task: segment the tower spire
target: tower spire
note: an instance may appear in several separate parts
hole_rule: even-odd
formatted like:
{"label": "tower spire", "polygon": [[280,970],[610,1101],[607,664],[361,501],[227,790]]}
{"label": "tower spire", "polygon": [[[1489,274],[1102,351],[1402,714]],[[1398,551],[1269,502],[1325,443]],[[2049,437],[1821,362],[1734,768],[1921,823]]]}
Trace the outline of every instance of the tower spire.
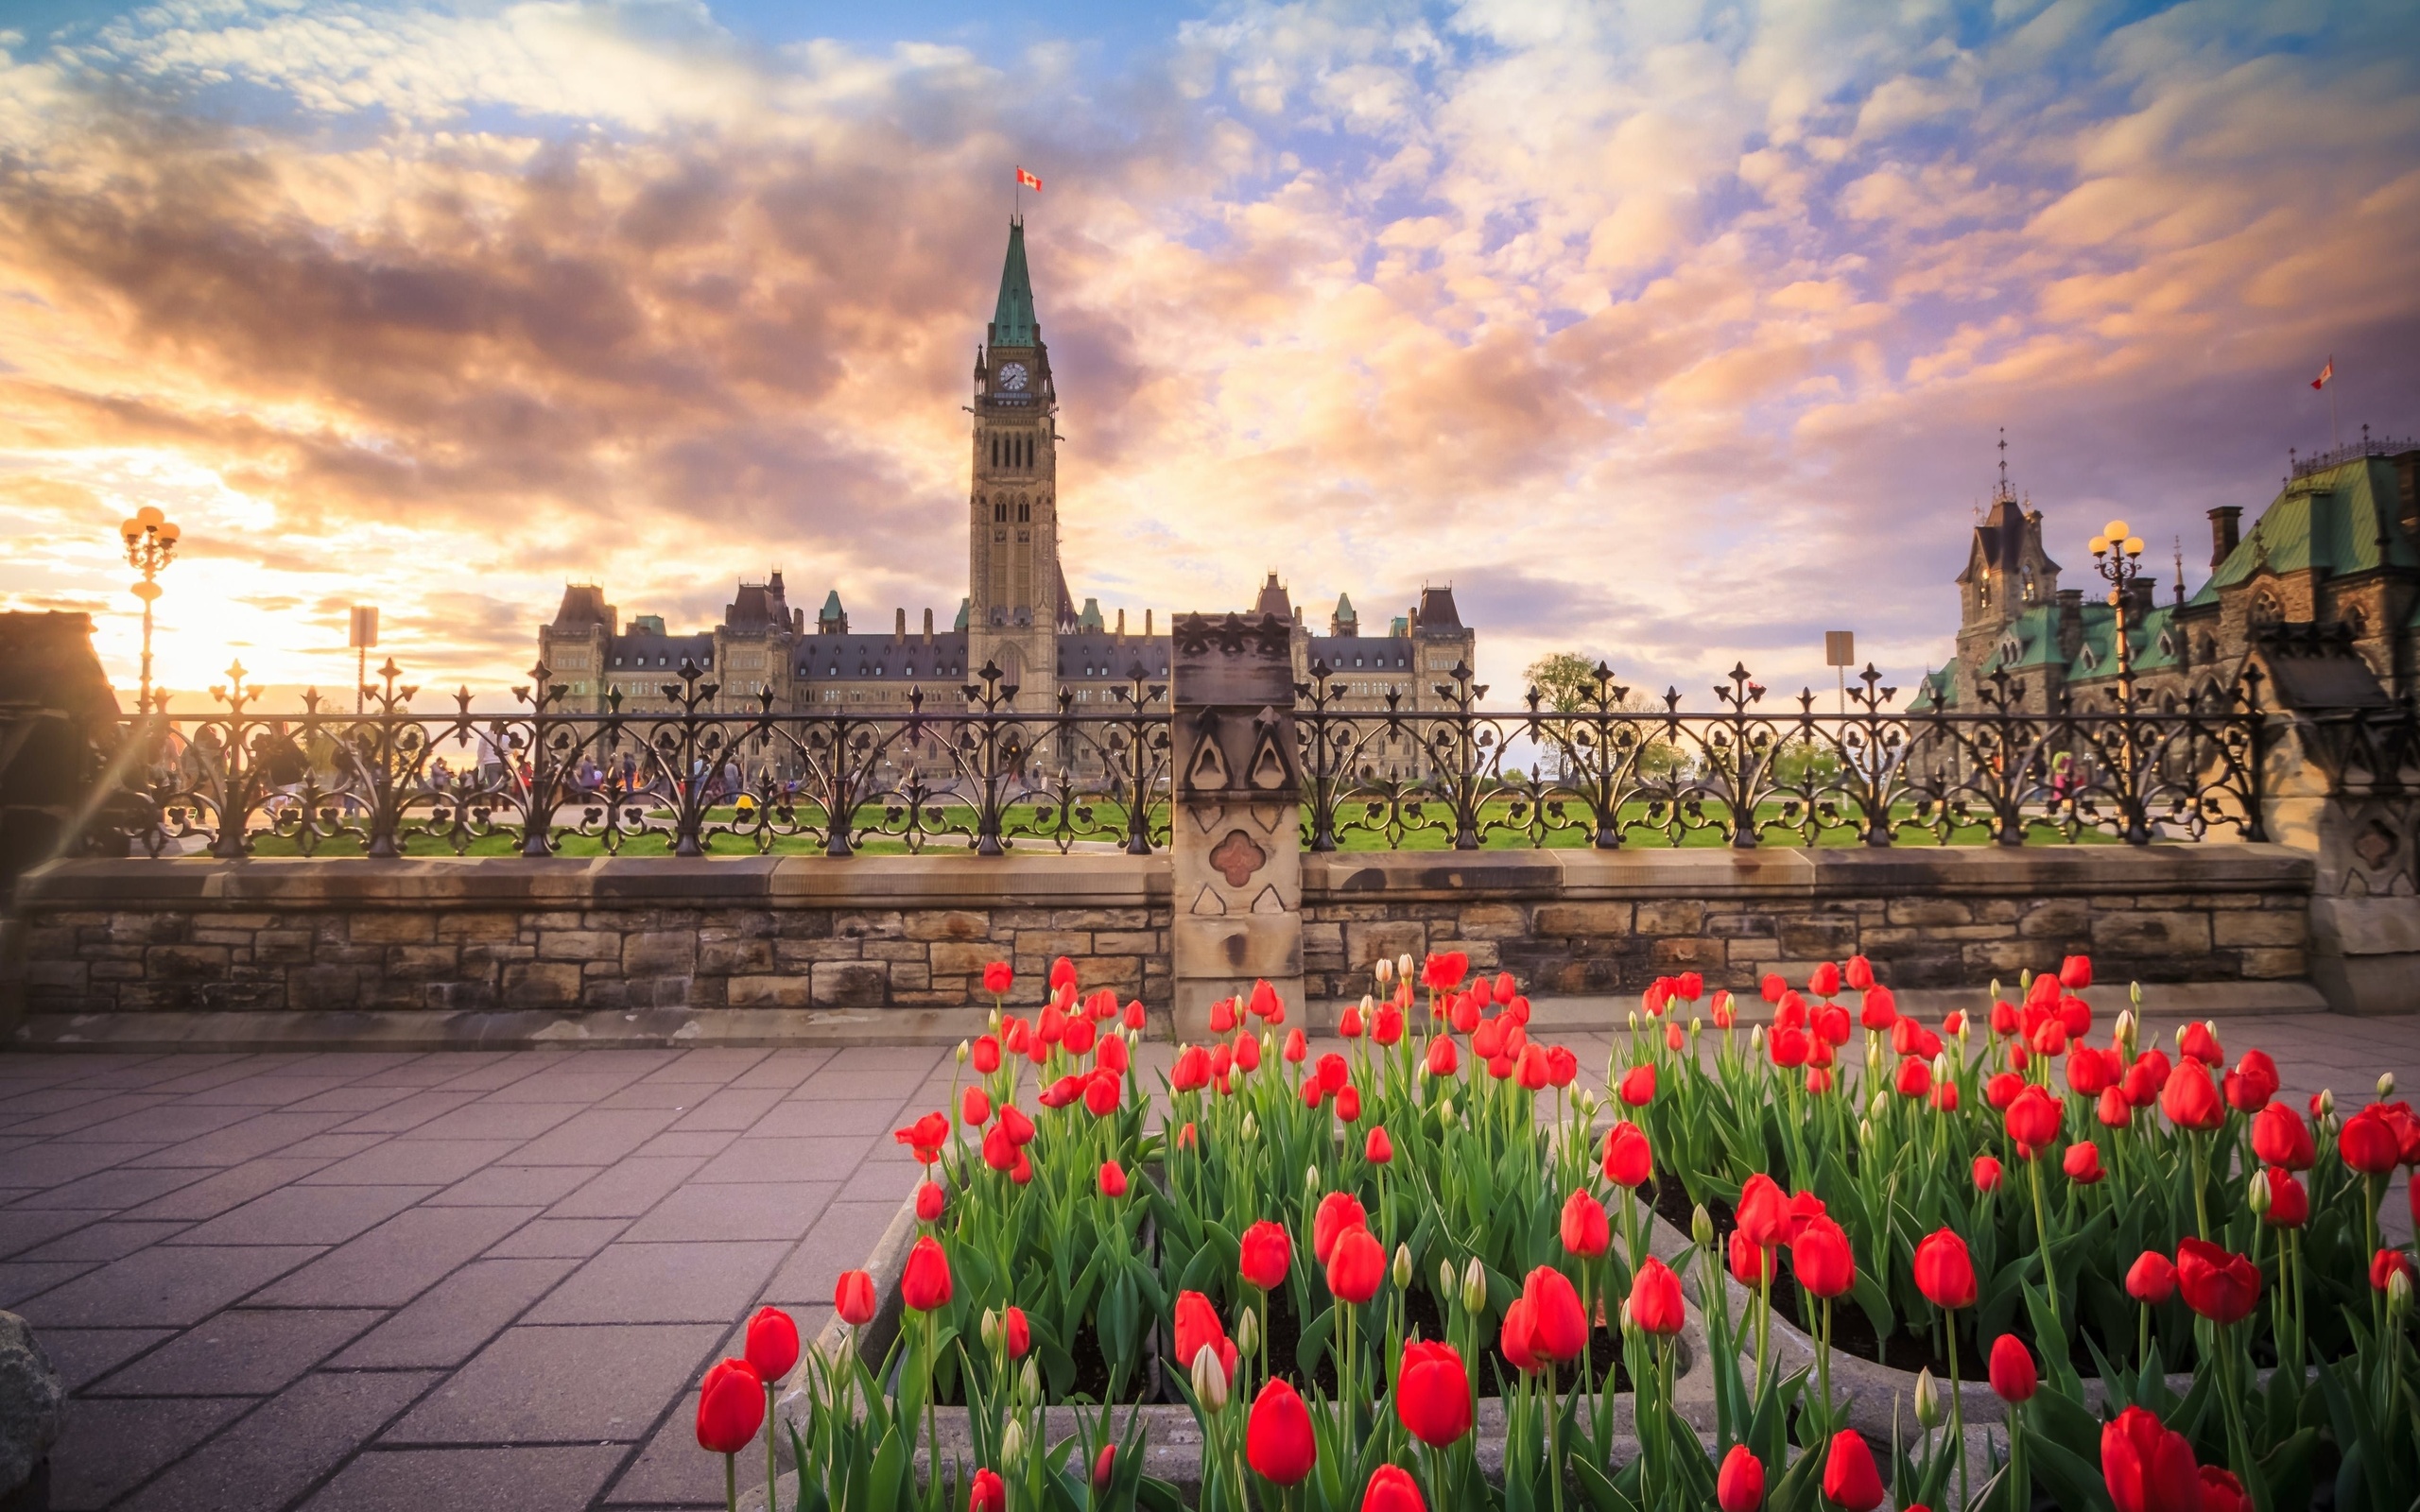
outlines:
{"label": "tower spire", "polygon": [[1996,502],[2010,501],[2014,497],[2009,485],[2007,455],[2008,445],[2004,426],[1999,428],[1997,444],[1998,457],[1998,479],[1996,490],[1994,497]]}
{"label": "tower spire", "polygon": [[1039,328],[1024,244],[1021,215],[1011,218],[995,312],[990,326],[989,340],[992,347],[1028,347],[1038,344]]}

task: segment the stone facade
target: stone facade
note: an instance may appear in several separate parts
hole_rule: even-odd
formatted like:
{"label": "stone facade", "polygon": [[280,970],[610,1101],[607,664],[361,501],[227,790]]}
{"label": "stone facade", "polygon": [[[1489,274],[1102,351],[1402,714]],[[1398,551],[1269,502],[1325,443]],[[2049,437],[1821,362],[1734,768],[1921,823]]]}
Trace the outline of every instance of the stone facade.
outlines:
{"label": "stone facade", "polygon": [[1074,958],[1085,983],[1164,1005],[1169,989],[1167,868],[1118,856],[939,858],[531,862],[490,859],[414,861],[78,862],[54,866],[30,880],[25,894],[26,1009],[32,1013],[251,1011],[493,1011],[682,1008],[911,1009],[989,1005],[980,976],[989,961],[1011,959],[1018,979],[1011,1002],[1038,1002],[1052,958]]}
{"label": "stone facade", "polygon": [[2065,954],[2091,954],[2102,981],[2162,983],[2292,982],[2305,977],[2313,867],[2308,855],[2276,845],[2191,848],[2000,848],[1418,853],[1310,855],[1305,858],[1305,966],[1313,1000],[1349,1000],[1372,990],[1370,964],[1380,956],[1461,947],[1479,970],[1510,969],[1534,996],[1634,994],[1659,975],[1696,970],[1711,984],[1751,996],[1767,971],[1800,981],[1817,962],[1864,953],[1896,989],[1973,988],[2054,966]]}
{"label": "stone facade", "polygon": [[[527,1037],[557,1017],[675,1009],[692,1016],[847,1010],[870,1019],[926,1012],[931,1034],[961,1038],[990,959],[1014,962],[1017,1004],[1037,1002],[1050,959],[1073,957],[1086,986],[1109,985],[1164,1013],[1173,1005],[1170,856],[1011,855],[700,860],[77,861],[38,868],[21,889],[29,1015],[253,1013],[519,1015],[506,1033]],[[1303,993],[1314,1005],[1359,997],[1375,957],[1459,946],[1483,970],[1512,969],[1539,998],[1635,993],[1657,974],[1688,970],[1746,994],[1767,970],[1800,978],[1817,961],[1865,953],[1897,989],[1974,988],[2089,951],[2104,982],[2276,988],[2262,1000],[2319,1005],[2308,985],[2313,861],[2277,845],[2208,847],[1447,852],[1301,855]]]}

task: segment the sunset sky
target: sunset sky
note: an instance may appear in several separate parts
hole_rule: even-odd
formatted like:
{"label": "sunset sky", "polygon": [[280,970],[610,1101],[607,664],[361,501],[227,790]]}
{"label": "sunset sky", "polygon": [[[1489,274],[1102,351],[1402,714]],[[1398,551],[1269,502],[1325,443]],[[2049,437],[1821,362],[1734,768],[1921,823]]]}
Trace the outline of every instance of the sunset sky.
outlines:
{"label": "sunset sky", "polygon": [[2308,384],[2332,355],[2342,434],[2420,432],[2420,35],[2409,3],[1564,5],[976,4],[351,4],[334,0],[182,0],[140,8],[12,0],[0,13],[0,605],[94,611],[103,659],[131,687],[138,620],[114,527],[146,502],[180,521],[187,546],[161,604],[161,677],[190,713],[232,657],[273,683],[347,686],[344,607],[381,605],[389,649],[428,686],[513,681],[567,580],[600,581],[618,609],[697,628],[774,564],[809,612],[837,585],[859,627],[956,608],[964,588],[968,374],[995,291],[1016,164],[1046,180],[1027,202],[1034,284],[1062,397],[1063,553],[1073,590],[1112,610],[1240,607],[1272,566],[1321,622],[1342,589],[1370,622],[1403,610],[1424,582],[1453,584],[1500,699],[1541,650],[1581,648],[1697,706],[1736,658],[1778,689],[1828,685],[1821,632],[1844,627],[1902,690],[1949,651],[1956,575],[2006,426],[2012,481],[2047,512],[2050,550],[2082,587],[2090,534],[2116,513],[2201,580],[2211,506],[2266,504],[2293,448],[2329,444],[2328,403]]}

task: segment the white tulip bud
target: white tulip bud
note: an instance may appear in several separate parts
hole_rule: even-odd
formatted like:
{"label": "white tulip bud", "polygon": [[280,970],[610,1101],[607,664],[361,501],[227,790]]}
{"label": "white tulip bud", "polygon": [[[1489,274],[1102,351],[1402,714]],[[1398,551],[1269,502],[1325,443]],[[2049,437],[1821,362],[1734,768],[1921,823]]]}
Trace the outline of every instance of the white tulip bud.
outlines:
{"label": "white tulip bud", "polygon": [[1224,1410],[1230,1399],[1230,1383],[1214,1346],[1205,1343],[1198,1352],[1191,1368],[1191,1384],[1197,1400],[1206,1411],[1216,1413]]}
{"label": "white tulip bud", "polygon": [[1860,1119],[1858,1126],[1858,1137],[1861,1144],[1871,1144],[1875,1138],[1874,1124],[1870,1120]]}
{"label": "white tulip bud", "polygon": [[1702,1247],[1711,1247],[1715,1242],[1716,1235],[1713,1221],[1706,1207],[1702,1202],[1693,1209],[1691,1229],[1693,1239]]}
{"label": "white tulip bud", "polygon": [[1316,1194],[1322,1192],[1319,1169],[1316,1164],[1311,1164],[1305,1170],[1305,1185],[1307,1194]]}
{"label": "white tulip bud", "polygon": [[1021,1419],[1010,1418],[1004,1429],[1000,1444],[1000,1453],[1004,1466],[1014,1466],[1022,1458],[1025,1435]]}
{"label": "white tulip bud", "polygon": [[1374,961],[1373,971],[1374,981],[1382,988],[1389,984],[1393,974],[1393,962],[1390,959],[1382,956]]}
{"label": "white tulip bud", "polygon": [[1449,1260],[1440,1259],[1438,1296],[1442,1298],[1452,1298],[1458,1290],[1456,1272]]}
{"label": "white tulip bud", "polygon": [[1415,974],[1415,964],[1412,956],[1409,952],[1399,954],[1396,963],[1397,974],[1404,980],[1410,981]]}
{"label": "white tulip bud", "polygon": [[955,1055],[958,1062],[962,1065],[968,1061],[971,1054],[971,1042],[963,1038],[956,1047]]}
{"label": "white tulip bud", "polygon": [[1239,1130],[1241,1139],[1248,1143],[1256,1140],[1258,1129],[1256,1116],[1248,1110],[1242,1120]]}
{"label": "white tulip bud", "polygon": [[2316,1106],[2319,1116],[2325,1118],[2332,1115],[2335,1105],[2332,1089],[2324,1089],[2318,1095]]}
{"label": "white tulip bud", "polygon": [[1764,1048],[1766,1041],[1764,1026],[1760,1024],[1752,1026],[1751,1039],[1751,1047],[1753,1051],[1761,1052]]}
{"label": "white tulip bud", "polygon": [[2392,1071],[2382,1072],[2377,1082],[2377,1095],[2380,1100],[2392,1098],[2395,1088],[2395,1078]]}
{"label": "white tulip bud", "polygon": [[1620,1332],[1626,1333],[1633,1332],[1634,1327],[1631,1303],[1625,1297],[1618,1309],[1618,1327]]}
{"label": "white tulip bud", "polygon": [[1242,1354],[1249,1355],[1254,1350],[1259,1335],[1259,1327],[1256,1311],[1247,1306],[1237,1318],[1234,1340]]}
{"label": "white tulip bud", "polygon": [[1999,1000],[2002,996],[2000,980],[1996,977],[1990,981],[1989,989],[1990,997],[1995,1001]]}
{"label": "white tulip bud", "polygon": [[1393,1259],[1392,1278],[1398,1290],[1408,1290],[1412,1277],[1412,1262],[1408,1244],[1399,1244]]}
{"label": "white tulip bud", "polygon": [[1365,993],[1360,1001],[1359,1007],[1365,1021],[1374,1013],[1375,1005],[1374,997]]}
{"label": "white tulip bud", "polygon": [[1914,1412],[1919,1422],[1927,1430],[1938,1426],[1945,1417],[1938,1384],[1928,1367],[1921,1370],[1914,1387]]}
{"label": "white tulip bud", "polygon": [[994,1310],[987,1308],[981,1317],[979,1328],[981,1339],[987,1348],[996,1347],[999,1325],[998,1315]]}
{"label": "white tulip bud", "polygon": [[1035,1360],[1029,1356],[1024,1361],[1020,1375],[1020,1387],[1025,1400],[1039,1402],[1041,1397],[1039,1378]]}
{"label": "white tulip bud", "polygon": [[1867,1117],[1871,1119],[1883,1119],[1887,1114],[1889,1104],[1889,1093],[1885,1091],[1877,1090],[1869,1101]]}
{"label": "white tulip bud", "polygon": [[2247,1206],[2256,1216],[2266,1214],[2273,1205],[2273,1197],[2266,1171],[2256,1171],[2250,1178],[2247,1191]]}
{"label": "white tulip bud", "polygon": [[1488,1297],[1487,1277],[1483,1264],[1475,1255],[1469,1262],[1464,1271],[1461,1289],[1463,1305],[1466,1311],[1476,1314],[1484,1311]]}
{"label": "white tulip bud", "polygon": [[1639,1017],[1636,1009],[1632,1009],[1628,1015],[1628,1028],[1634,1033],[1639,1029]]}
{"label": "white tulip bud", "polygon": [[2142,999],[2142,990],[2139,982],[2130,982],[2129,988],[2129,1001],[2135,1007],[2139,1008]]}
{"label": "white tulip bud", "polygon": [[2412,1285],[2411,1273],[2405,1269],[2398,1268],[2389,1277],[2386,1291],[2387,1307],[2390,1317],[2398,1321],[2410,1311],[2412,1297]]}

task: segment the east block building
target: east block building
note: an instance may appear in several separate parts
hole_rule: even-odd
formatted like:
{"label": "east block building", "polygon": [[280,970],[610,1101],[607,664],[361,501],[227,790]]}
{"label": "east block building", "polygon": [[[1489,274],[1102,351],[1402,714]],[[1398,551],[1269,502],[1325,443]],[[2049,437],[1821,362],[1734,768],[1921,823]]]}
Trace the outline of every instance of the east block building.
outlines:
{"label": "east block building", "polygon": [[[925,609],[917,627],[899,607],[888,630],[854,628],[838,588],[828,590],[813,619],[788,603],[782,572],[739,585],[720,622],[709,629],[672,634],[659,615],[634,615],[625,625],[598,585],[567,584],[553,621],[538,628],[539,656],[567,712],[655,713],[677,707],[682,665],[694,664],[717,689],[710,712],[754,713],[768,689],[775,711],[906,712],[913,689],[928,710],[960,707],[986,666],[996,667],[1018,713],[1055,713],[1063,693],[1076,712],[1115,711],[1136,678],[1164,685],[1170,666],[1171,640],[1152,609],[1132,627],[1123,609],[1108,619],[1093,596],[1075,602],[1061,557],[1058,393],[1035,303],[1021,221],[1012,220],[994,309],[971,373],[967,593],[946,628]],[[1316,632],[1272,570],[1253,607],[1291,624],[1296,680],[1308,683],[1315,664],[1329,668],[1338,707],[1413,711],[1439,708],[1458,668],[1476,668],[1476,631],[1462,623],[1450,587],[1426,586],[1406,611],[1366,633],[1349,596],[1340,593],[1323,635]]]}
{"label": "east block building", "polygon": [[[2158,579],[2147,574],[2134,582],[2124,620],[2138,707],[2173,711],[2196,701],[2222,708],[2248,659],[2274,636],[2318,636],[2351,652],[2377,685],[2363,697],[2399,702],[2420,694],[2420,444],[2367,439],[2293,463],[2280,491],[2243,531],[2240,505],[2209,508],[2212,548],[2209,575],[2188,595],[2181,560],[2164,603]],[[1996,672],[2007,671],[2011,707],[2030,712],[2114,707],[2118,697],[2117,611],[2109,587],[2087,559],[2078,575],[2089,587],[2061,586],[2062,567],[2046,549],[2044,514],[2014,496],[2003,474],[1987,515],[1976,525],[1967,566],[1959,577],[1961,617],[1955,657],[1925,678],[1912,708],[1984,713]],[[2078,550],[2093,526],[2084,523],[2075,531]]]}

